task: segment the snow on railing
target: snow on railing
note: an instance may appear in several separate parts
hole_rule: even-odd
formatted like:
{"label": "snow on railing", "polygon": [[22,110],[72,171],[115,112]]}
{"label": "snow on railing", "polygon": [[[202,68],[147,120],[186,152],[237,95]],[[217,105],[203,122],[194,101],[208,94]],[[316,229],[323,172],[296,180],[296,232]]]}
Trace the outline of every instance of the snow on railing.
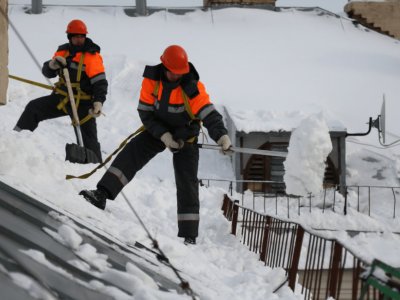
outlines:
{"label": "snow on railing", "polygon": [[[248,246],[250,251],[259,254],[259,259],[264,262],[266,266],[273,268],[279,267],[286,270],[286,280],[276,287],[275,292],[287,283],[294,292],[297,286],[301,285],[301,293],[305,299],[359,299],[362,293],[370,299],[381,299],[380,291],[371,286],[364,284],[360,275],[367,270],[372,262],[368,262],[356,255],[337,240],[326,238],[316,232],[305,229],[299,224],[260,213],[238,204],[239,200],[234,201],[225,194],[222,207],[224,216],[231,222],[231,233],[239,238],[242,244]],[[397,294],[400,298],[400,290]]]}
{"label": "snow on railing", "polygon": [[328,188],[321,190],[319,194],[309,194],[305,196],[287,195],[284,191],[272,192],[254,192],[249,190],[242,192],[234,192],[234,185],[242,182],[265,183],[277,183],[273,181],[261,181],[218,179],[200,179],[200,185],[208,187],[212,184],[225,187],[230,195],[241,200],[241,205],[256,211],[289,218],[314,211],[320,211],[324,213],[329,210],[347,215],[349,210],[364,214],[377,219],[396,219],[400,217],[397,212],[400,210],[400,201],[397,201],[397,196],[400,195],[400,186],[387,186],[349,185],[344,188],[345,193],[343,196],[339,191],[341,190],[339,186]]}

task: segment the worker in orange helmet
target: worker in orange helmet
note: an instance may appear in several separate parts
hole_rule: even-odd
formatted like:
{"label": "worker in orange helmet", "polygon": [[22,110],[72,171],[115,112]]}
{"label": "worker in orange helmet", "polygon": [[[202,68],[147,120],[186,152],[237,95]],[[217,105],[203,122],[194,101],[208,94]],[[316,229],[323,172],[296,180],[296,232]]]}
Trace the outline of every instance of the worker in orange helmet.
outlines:
{"label": "worker in orange helmet", "polygon": [[88,31],[85,23],[80,20],[71,20],[67,26],[66,32],[69,42],[59,46],[52,59],[44,63],[42,69],[43,75],[49,78],[53,78],[59,75],[59,81],[55,84],[56,88],[52,94],[30,101],[13,129],[17,131],[26,130],[34,131],[37,127],[39,122],[68,115],[72,116],[71,107],[68,98],[66,85],[62,73],[62,68],[68,68],[71,82],[77,107],[78,116],[82,123],[81,125],[82,137],[85,148],[90,150],[95,154],[90,156],[91,160],[83,163],[96,163],[102,161],[100,146],[97,136],[97,126],[95,118],[100,116],[103,104],[106,99],[108,84],[105,73],[102,56],[100,54],[100,47],[87,37]]}
{"label": "worker in orange helmet", "polygon": [[105,209],[107,199],[114,200],[123,188],[132,180],[136,173],[151,160],[154,156],[168,148],[173,154],[173,164],[177,189],[178,227],[178,237],[184,238],[185,244],[195,244],[198,235],[199,217],[199,196],[197,172],[198,172],[199,150],[196,144],[200,129],[200,122],[206,127],[211,138],[227,152],[232,145],[223,122],[223,118],[211,102],[204,85],[199,79],[199,75],[194,67],[188,60],[187,52],[180,46],[172,45],[165,49],[160,59],[162,63],[154,66],[145,66],[138,108],[139,115],[144,125],[145,130],[132,139],[119,154],[98,183],[96,190],[84,190],[79,193],[92,204],[101,209]]}

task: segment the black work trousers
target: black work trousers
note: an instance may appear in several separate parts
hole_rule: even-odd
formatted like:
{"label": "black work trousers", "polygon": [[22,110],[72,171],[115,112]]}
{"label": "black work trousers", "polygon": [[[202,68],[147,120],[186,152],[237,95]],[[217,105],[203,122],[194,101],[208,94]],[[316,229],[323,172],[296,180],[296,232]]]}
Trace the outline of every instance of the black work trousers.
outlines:
{"label": "black work trousers", "polygon": [[[178,237],[198,237],[199,215],[199,201],[198,178],[197,179],[199,156],[199,151],[197,146],[186,142],[185,145],[179,152],[173,154],[173,162],[177,193]],[[114,200],[119,193],[133,178],[137,172],[159,153],[165,150],[165,145],[159,139],[155,138],[148,132],[144,131],[130,141],[117,156],[108,170],[97,184],[97,188],[107,192],[109,199]]]}
{"label": "black work trousers", "polygon": [[[53,94],[35,99],[29,102],[25,108],[16,125],[17,129],[34,131],[38,126],[38,124],[42,121],[61,117],[66,115],[63,110],[56,109],[58,104],[64,97],[54,93]],[[93,151],[101,162],[101,154],[100,145],[97,138],[97,127],[95,118],[92,118],[80,126],[82,135],[83,143],[85,147]],[[92,106],[85,103],[86,100],[81,102],[78,108],[78,116],[80,120],[88,115],[88,110]],[[72,114],[69,102],[66,106],[65,106],[72,120]]]}

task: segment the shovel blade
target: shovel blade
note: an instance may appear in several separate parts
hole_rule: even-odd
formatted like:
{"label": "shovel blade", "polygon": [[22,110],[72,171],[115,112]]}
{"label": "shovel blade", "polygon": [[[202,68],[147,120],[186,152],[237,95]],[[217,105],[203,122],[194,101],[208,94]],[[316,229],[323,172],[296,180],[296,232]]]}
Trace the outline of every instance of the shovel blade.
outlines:
{"label": "shovel blade", "polygon": [[73,163],[85,164],[90,163],[97,163],[101,162],[95,153],[91,150],[76,144],[66,144],[66,156],[65,160],[69,161]]}

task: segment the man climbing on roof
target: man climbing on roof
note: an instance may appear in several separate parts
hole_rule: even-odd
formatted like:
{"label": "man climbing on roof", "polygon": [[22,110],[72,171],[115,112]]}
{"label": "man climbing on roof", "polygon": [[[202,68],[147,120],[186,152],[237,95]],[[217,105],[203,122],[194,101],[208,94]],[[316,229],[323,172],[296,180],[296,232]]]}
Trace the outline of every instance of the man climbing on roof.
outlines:
{"label": "man climbing on roof", "polygon": [[198,172],[199,150],[196,145],[200,129],[200,121],[206,127],[211,138],[216,141],[226,153],[232,145],[223,122],[221,114],[215,109],[195,68],[188,60],[187,52],[180,46],[172,45],[165,49],[160,58],[162,63],[154,66],[145,66],[138,108],[139,115],[146,129],[132,139],[118,155],[110,167],[98,183],[96,190],[84,190],[79,193],[92,204],[101,209],[105,209],[107,199],[114,200],[123,188],[132,180],[136,173],[151,160],[154,156],[168,148],[173,154],[173,163],[177,192],[178,228],[178,237],[184,238],[185,244],[195,244],[198,235],[199,217],[199,196],[197,172]]}
{"label": "man climbing on roof", "polygon": [[59,80],[55,85],[55,89],[53,93],[47,96],[38,98],[29,102],[14,128],[15,131],[27,130],[34,131],[37,127],[39,122],[68,115],[72,117],[72,113],[67,92],[66,84],[62,74],[62,68],[68,68],[70,78],[81,126],[82,136],[84,146],[95,154],[95,156],[91,163],[102,162],[100,147],[97,137],[97,127],[95,118],[100,116],[103,104],[106,99],[108,84],[105,74],[105,70],[100,52],[100,47],[89,38],[85,37],[88,33],[86,25],[82,20],[72,20],[67,26],[66,34],[69,42],[59,46],[52,59],[44,63],[42,69],[43,75],[49,78],[53,78],[59,75]]}

